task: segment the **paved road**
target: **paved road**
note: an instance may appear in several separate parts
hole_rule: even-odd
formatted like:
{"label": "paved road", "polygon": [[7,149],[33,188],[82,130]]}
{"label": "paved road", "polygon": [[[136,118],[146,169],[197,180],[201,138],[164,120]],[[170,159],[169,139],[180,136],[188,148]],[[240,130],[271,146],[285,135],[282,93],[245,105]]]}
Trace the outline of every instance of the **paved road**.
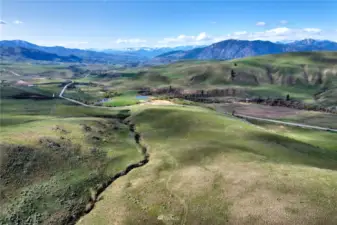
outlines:
{"label": "paved road", "polygon": [[2,70],[5,71],[6,71],[11,73],[16,76],[21,76],[21,75],[12,71],[5,69]]}
{"label": "paved road", "polygon": [[69,83],[63,87],[63,88],[59,95],[60,98],[64,99],[77,104],[81,105],[85,107],[97,108],[112,109],[116,109],[116,108],[120,109],[124,109],[131,108],[127,106],[117,107],[111,107],[99,106],[89,105],[79,101],[69,98],[63,96],[63,95],[65,91],[68,87],[69,86],[74,83],[73,82]]}
{"label": "paved road", "polygon": [[[65,91],[68,87],[69,86],[74,83],[73,82],[72,80],[72,82],[65,85],[59,95],[59,97],[72,102],[86,107],[99,107],[97,106],[89,105],[76,100],[71,99],[63,96],[63,95]],[[110,107],[105,107],[108,108]]]}
{"label": "paved road", "polygon": [[[249,116],[244,115],[240,114],[235,114],[236,117],[244,119],[251,119],[268,122],[286,125],[299,127],[304,128],[314,129],[318,130],[327,131],[337,132],[337,129],[334,129],[316,126],[309,125],[296,123],[290,122],[286,122],[277,120],[267,119]],[[124,109],[128,108],[127,106],[121,107],[110,107],[98,106],[90,105],[83,103],[79,101],[64,97],[63,95],[68,86],[70,86],[73,82],[72,80],[72,82],[65,85],[61,92],[60,91],[59,97],[67,100],[80,105],[87,107],[99,108],[112,109],[116,109],[116,108],[120,109]]]}
{"label": "paved road", "polygon": [[248,116],[240,114],[235,114],[235,116],[240,118],[247,119],[251,119],[261,121],[276,123],[286,125],[299,127],[304,128],[314,129],[319,130],[328,131],[337,132],[337,129],[334,129],[323,127],[309,125],[296,123],[291,122],[287,122],[276,120],[261,118],[250,116]]}

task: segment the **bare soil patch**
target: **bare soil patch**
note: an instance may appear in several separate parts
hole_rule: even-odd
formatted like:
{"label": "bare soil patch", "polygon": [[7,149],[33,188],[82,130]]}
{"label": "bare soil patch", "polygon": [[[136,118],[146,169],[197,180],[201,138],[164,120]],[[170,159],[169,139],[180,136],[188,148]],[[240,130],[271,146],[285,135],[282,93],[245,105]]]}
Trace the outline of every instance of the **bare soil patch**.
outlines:
{"label": "bare soil patch", "polygon": [[166,100],[153,100],[143,103],[139,104],[141,105],[174,105],[174,103],[170,101]]}
{"label": "bare soil patch", "polygon": [[273,106],[263,105],[244,103],[229,103],[227,104],[219,104],[215,107],[223,111],[230,112],[232,112],[234,109],[236,113],[246,115],[258,117],[269,118],[282,118],[290,116],[295,116],[302,113],[302,111],[296,109],[278,106]]}

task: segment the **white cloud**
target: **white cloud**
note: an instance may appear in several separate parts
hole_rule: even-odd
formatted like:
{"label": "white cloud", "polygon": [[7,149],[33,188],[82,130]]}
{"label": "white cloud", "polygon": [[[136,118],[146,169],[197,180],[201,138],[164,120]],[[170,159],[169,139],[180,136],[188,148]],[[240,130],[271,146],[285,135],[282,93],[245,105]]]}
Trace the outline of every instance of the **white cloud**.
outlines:
{"label": "white cloud", "polygon": [[259,22],[258,23],[257,21],[256,26],[265,26],[267,24],[265,22],[261,21]]}
{"label": "white cloud", "polygon": [[7,24],[5,21],[1,20],[0,19],[0,24],[3,25]]}
{"label": "white cloud", "polygon": [[[263,31],[255,32],[239,31],[231,33],[226,35],[218,36],[207,36],[209,37],[205,44],[209,44],[229,39],[248,40],[262,40],[275,42],[278,41],[286,41],[301,40],[309,38],[316,39],[321,39],[334,40],[337,35],[337,31],[335,32],[330,32],[322,30],[318,28],[307,28],[297,29],[285,27],[279,27]],[[192,44],[198,44],[200,43],[192,42]]]}
{"label": "white cloud", "polygon": [[278,27],[280,28],[276,28],[265,31],[265,33],[276,34],[276,35],[285,34],[291,31],[290,30],[290,29],[286,27]]}
{"label": "white cloud", "polygon": [[239,32],[235,32],[226,36],[227,37],[219,37],[216,39],[217,41],[226,39],[230,39],[251,40],[264,40],[272,41],[295,40],[299,40],[309,38],[320,39],[324,37],[325,36],[321,35],[321,30],[317,28],[291,29],[293,28],[283,27],[279,27],[259,32],[253,32],[249,33]]}
{"label": "white cloud", "polygon": [[286,24],[289,22],[286,20],[281,20],[280,23],[281,24],[285,25]]}
{"label": "white cloud", "polygon": [[120,44],[140,44],[145,43],[148,41],[141,39],[136,38],[134,39],[117,39],[115,42],[115,43]]}
{"label": "white cloud", "polygon": [[216,24],[218,22],[215,21],[211,21],[211,24]]}
{"label": "white cloud", "polygon": [[221,36],[212,36],[207,34],[203,32],[196,36],[180,35],[176,37],[171,37],[158,41],[158,46],[170,46],[170,47],[182,45],[201,45],[214,43],[225,40],[229,39],[248,40],[262,40],[275,42],[278,41],[287,41],[300,40],[308,38],[319,39],[327,39],[334,40],[334,34],[327,33],[318,28],[310,28],[296,29],[285,27],[278,27],[271,29],[257,32],[237,31],[229,34],[225,34]]}
{"label": "white cloud", "polygon": [[13,23],[18,25],[23,23],[23,22],[19,20],[15,20],[14,22],[13,20]]}
{"label": "white cloud", "polygon": [[[191,35],[181,34],[177,36],[173,37],[167,37],[157,41],[156,43],[149,43],[148,47],[149,46],[156,47],[169,47],[190,45],[192,46],[203,45],[207,45],[225,40],[231,39],[244,40],[260,40],[276,42],[279,41],[290,41],[301,40],[309,38],[316,39],[321,39],[334,40],[337,35],[337,30],[329,31],[325,31],[318,28],[292,28],[284,26],[281,26],[270,29],[266,29],[263,31],[250,32],[242,30],[237,31],[227,34],[217,36],[211,35],[205,32],[202,32],[196,35]],[[139,39],[118,39],[116,43],[122,43],[128,45],[139,42]]]}
{"label": "white cloud", "polygon": [[203,32],[201,33],[196,37],[196,41],[206,41],[211,39],[212,38],[205,33],[207,32]]}
{"label": "white cloud", "polygon": [[303,29],[305,32],[314,33],[320,33],[321,31],[321,29],[315,28],[305,28]]}
{"label": "white cloud", "polygon": [[243,35],[247,34],[247,31],[237,31],[239,32],[235,32],[232,34],[237,35]]}
{"label": "white cloud", "polygon": [[207,43],[212,40],[214,39],[205,32],[202,32],[196,36],[191,36],[185,35],[183,34],[176,37],[173,37],[165,38],[162,40],[158,41],[158,45],[159,44],[163,46],[186,45],[199,45]]}

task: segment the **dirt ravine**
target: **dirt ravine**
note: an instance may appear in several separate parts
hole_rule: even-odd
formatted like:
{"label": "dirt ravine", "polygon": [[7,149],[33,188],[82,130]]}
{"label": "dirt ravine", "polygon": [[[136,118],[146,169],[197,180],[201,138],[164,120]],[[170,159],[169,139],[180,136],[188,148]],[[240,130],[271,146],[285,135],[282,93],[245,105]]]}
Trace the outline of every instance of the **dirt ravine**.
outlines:
{"label": "dirt ravine", "polygon": [[77,223],[82,217],[91,212],[99,198],[99,195],[103,193],[113,182],[119,178],[128,174],[132,170],[143,166],[149,162],[149,159],[150,155],[148,154],[146,146],[144,146],[141,142],[141,137],[140,133],[136,132],[135,129],[135,125],[131,123],[125,119],[123,123],[129,126],[129,128],[130,132],[134,139],[137,145],[141,150],[141,152],[143,155],[143,159],[137,163],[133,163],[129,165],[123,170],[110,177],[108,180],[101,184],[97,185],[95,189],[92,190],[92,195],[89,202],[87,204],[85,208],[67,219],[66,224],[70,224],[72,225]]}
{"label": "dirt ravine", "polygon": [[[135,131],[135,125],[130,122],[126,119],[119,122],[123,123],[129,127],[130,132],[134,139],[138,147],[140,148],[143,155],[143,159],[137,163],[133,163],[129,165],[123,170],[110,177],[111,178],[99,185],[92,190],[91,197],[85,208],[77,213],[68,218],[65,224],[70,225],[76,224],[79,220],[81,218],[87,214],[91,212],[99,198],[99,195],[103,193],[113,182],[119,178],[128,174],[132,170],[139,167],[143,166],[149,162],[149,155],[146,147],[141,142],[141,134]],[[72,102],[86,107],[101,108],[112,108],[110,107],[98,106],[88,105],[84,103],[68,98],[64,97],[63,95],[69,85],[74,83],[73,81],[64,86],[64,87],[60,93],[59,97]],[[125,108],[124,106],[119,108]]]}

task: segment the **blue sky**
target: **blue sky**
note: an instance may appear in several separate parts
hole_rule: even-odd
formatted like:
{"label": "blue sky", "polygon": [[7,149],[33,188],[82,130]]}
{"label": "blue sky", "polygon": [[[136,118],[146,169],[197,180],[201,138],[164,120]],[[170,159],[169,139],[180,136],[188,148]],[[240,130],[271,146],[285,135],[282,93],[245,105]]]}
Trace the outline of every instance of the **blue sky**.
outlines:
{"label": "blue sky", "polygon": [[145,1],[137,0],[126,0],[120,1],[110,0],[1,0],[0,5],[1,19],[0,23],[1,34],[0,38],[9,40],[16,39],[25,40],[42,45],[60,45],[68,47],[87,48],[118,48],[148,46],[161,46],[197,45],[210,43],[226,39],[268,40],[272,41],[293,40],[308,38],[327,39],[337,41],[337,1],[283,1],[279,0],[269,1],[241,1],[199,0],[195,1],[187,0],[180,1],[176,0],[149,0]]}

